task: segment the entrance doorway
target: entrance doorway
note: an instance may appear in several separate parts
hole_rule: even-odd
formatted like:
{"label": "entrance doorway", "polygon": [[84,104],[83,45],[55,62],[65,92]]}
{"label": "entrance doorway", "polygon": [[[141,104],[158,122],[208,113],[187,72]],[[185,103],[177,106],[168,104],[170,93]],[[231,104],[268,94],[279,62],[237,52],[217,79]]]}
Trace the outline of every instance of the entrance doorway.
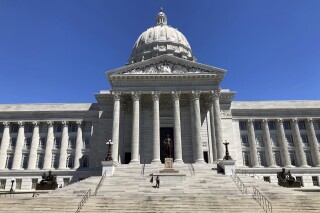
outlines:
{"label": "entrance doorway", "polygon": [[160,158],[162,163],[164,163],[165,160],[164,145],[163,143],[167,135],[169,135],[169,136],[172,141],[172,157],[174,160],[174,132],[173,127],[161,127],[160,130]]}

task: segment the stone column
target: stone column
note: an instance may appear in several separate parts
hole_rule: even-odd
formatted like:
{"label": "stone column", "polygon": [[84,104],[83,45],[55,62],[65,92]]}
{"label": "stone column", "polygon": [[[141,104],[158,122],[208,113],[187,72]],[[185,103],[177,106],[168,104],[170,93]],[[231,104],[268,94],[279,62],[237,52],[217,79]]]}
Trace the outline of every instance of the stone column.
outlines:
{"label": "stone column", "polygon": [[215,122],[214,101],[214,97],[212,94],[211,99],[211,101],[209,106],[210,114],[210,126],[211,134],[212,148],[213,162],[216,162],[217,160],[217,148],[216,137],[215,130],[216,132],[215,126]]}
{"label": "stone column", "polygon": [[51,169],[52,153],[53,144],[54,140],[53,123],[54,122],[50,121],[46,123],[48,123],[48,129],[46,145],[44,160],[43,169]]}
{"label": "stone column", "polygon": [[222,133],[222,129],[220,111],[220,105],[219,100],[220,94],[220,90],[215,90],[210,92],[212,92],[212,97],[214,104],[214,118],[215,132],[216,142],[217,158],[218,160],[222,160],[224,156],[223,138]]}
{"label": "stone column", "polygon": [[18,122],[19,126],[18,134],[17,139],[15,150],[14,154],[13,161],[12,169],[21,169],[22,151],[24,144],[25,137],[24,132],[24,122]]}
{"label": "stone column", "polygon": [[152,92],[153,108],[153,158],[152,163],[160,163],[160,122],[159,105],[160,91],[154,91]]}
{"label": "stone column", "polygon": [[28,164],[28,169],[36,169],[37,153],[37,148],[38,150],[40,136],[39,135],[39,122],[35,121],[36,122],[33,122],[34,127],[33,132],[31,145]]}
{"label": "stone column", "polygon": [[201,91],[197,90],[193,90],[192,93],[192,99],[194,111],[194,115],[195,129],[195,162],[198,163],[204,163],[203,153],[203,149],[201,133],[201,121],[200,106],[200,102],[199,102]]}
{"label": "stone column", "polygon": [[59,164],[58,169],[66,169],[67,152],[69,139],[68,132],[68,123],[67,121],[63,121],[62,123],[63,127],[61,140],[60,155],[59,160]]}
{"label": "stone column", "polygon": [[2,136],[0,152],[0,169],[5,169],[7,156],[7,152],[10,139],[10,123],[8,122],[3,122],[4,128],[4,130]]}
{"label": "stone column", "polygon": [[306,155],[303,149],[303,145],[304,147],[302,140],[299,129],[298,123],[298,119],[294,118],[296,119],[292,119],[291,122],[293,129],[293,136],[295,148],[295,152],[296,151],[300,167],[308,167],[306,159]]}
{"label": "stone column", "polygon": [[313,119],[312,118],[308,118],[306,128],[307,126],[307,132],[310,145],[312,157],[313,159],[313,163],[316,167],[320,167],[320,158],[319,147],[316,136],[313,123]]}
{"label": "stone column", "polygon": [[277,132],[280,149],[281,159],[282,163],[284,167],[292,167],[290,159],[290,155],[289,154],[287,140],[286,138],[284,129],[283,124],[283,120],[281,119],[277,119]]}
{"label": "stone column", "polygon": [[82,131],[82,123],[81,121],[77,121],[77,132],[76,145],[75,154],[74,165],[74,169],[75,169],[79,168],[80,164],[80,160],[82,157],[83,140]]}
{"label": "stone column", "polygon": [[250,153],[251,163],[252,167],[258,167],[260,166],[258,160],[257,148],[256,143],[254,128],[253,124],[253,120],[249,119],[248,122],[248,137],[250,149]]}
{"label": "stone column", "polygon": [[271,140],[270,134],[269,130],[268,121],[267,119],[263,119],[262,121],[263,137],[265,145],[265,148],[267,164],[268,167],[276,167],[273,155]]}
{"label": "stone column", "polygon": [[139,148],[140,130],[139,126],[140,118],[140,98],[141,92],[139,91],[134,91],[130,94],[132,94],[133,105],[132,120],[132,140],[131,155],[131,159],[130,163],[139,163]]}
{"label": "stone column", "polygon": [[120,120],[120,106],[121,92],[117,91],[112,91],[113,98],[114,102],[113,115],[112,137],[113,146],[112,147],[112,157],[114,162],[117,163],[118,163],[119,155],[119,138]]}
{"label": "stone column", "polygon": [[181,132],[180,113],[180,103],[179,101],[181,92],[179,91],[173,91],[172,94],[173,103],[174,125],[174,155],[175,159],[174,161],[178,163],[182,163],[183,162],[182,157],[182,151],[181,136]]}

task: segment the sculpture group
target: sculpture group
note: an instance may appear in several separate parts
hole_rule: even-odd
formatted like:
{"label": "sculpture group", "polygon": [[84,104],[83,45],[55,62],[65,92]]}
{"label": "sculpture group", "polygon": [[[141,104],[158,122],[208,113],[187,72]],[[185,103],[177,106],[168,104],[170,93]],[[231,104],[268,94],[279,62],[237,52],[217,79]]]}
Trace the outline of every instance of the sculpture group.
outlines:
{"label": "sculpture group", "polygon": [[52,190],[56,189],[58,185],[57,184],[56,175],[53,175],[51,171],[49,171],[47,176],[45,173],[43,173],[42,178],[42,180],[37,184],[36,189],[37,190]]}
{"label": "sculpture group", "polygon": [[282,168],[282,170],[281,172],[277,172],[278,184],[279,186],[288,187],[301,187],[301,183],[294,178],[291,174],[290,169],[286,174],[285,169],[286,168]]}

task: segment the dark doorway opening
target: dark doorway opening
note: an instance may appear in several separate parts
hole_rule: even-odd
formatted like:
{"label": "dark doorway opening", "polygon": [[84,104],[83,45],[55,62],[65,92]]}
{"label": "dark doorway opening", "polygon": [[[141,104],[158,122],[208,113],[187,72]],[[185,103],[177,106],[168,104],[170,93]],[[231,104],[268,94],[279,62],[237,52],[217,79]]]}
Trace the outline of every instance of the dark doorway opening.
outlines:
{"label": "dark doorway opening", "polygon": [[204,160],[207,164],[208,162],[208,152],[206,151],[203,152],[204,158]]}
{"label": "dark doorway opening", "polygon": [[160,130],[160,158],[162,163],[164,163],[165,157],[164,149],[164,145],[163,142],[168,134],[172,141],[172,157],[174,160],[174,145],[173,147],[174,141],[174,132],[173,127],[161,127]]}
{"label": "dark doorway opening", "polygon": [[131,160],[131,152],[125,152],[125,164],[129,164]]}

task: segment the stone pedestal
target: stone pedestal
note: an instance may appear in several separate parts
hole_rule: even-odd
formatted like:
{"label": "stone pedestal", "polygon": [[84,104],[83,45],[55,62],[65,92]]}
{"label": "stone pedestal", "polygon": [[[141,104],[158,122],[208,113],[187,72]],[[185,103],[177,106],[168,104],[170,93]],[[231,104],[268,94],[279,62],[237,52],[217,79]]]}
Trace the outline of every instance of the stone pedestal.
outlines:
{"label": "stone pedestal", "polygon": [[223,161],[219,161],[218,164],[223,170],[225,175],[232,175],[232,170],[235,170],[235,160],[221,160]]}
{"label": "stone pedestal", "polygon": [[101,161],[102,165],[102,174],[103,176],[104,172],[106,172],[106,176],[113,176],[115,169],[116,163],[113,161]]}
{"label": "stone pedestal", "polygon": [[[160,181],[169,182],[174,181],[174,182],[178,182],[185,181],[186,179],[186,175],[184,174],[180,174],[178,170],[173,169],[173,158],[165,158],[165,167],[164,169],[159,171],[159,173],[156,173],[152,174],[154,177],[155,179],[157,175],[158,177],[159,175]],[[160,182],[162,183],[164,182]]]}

